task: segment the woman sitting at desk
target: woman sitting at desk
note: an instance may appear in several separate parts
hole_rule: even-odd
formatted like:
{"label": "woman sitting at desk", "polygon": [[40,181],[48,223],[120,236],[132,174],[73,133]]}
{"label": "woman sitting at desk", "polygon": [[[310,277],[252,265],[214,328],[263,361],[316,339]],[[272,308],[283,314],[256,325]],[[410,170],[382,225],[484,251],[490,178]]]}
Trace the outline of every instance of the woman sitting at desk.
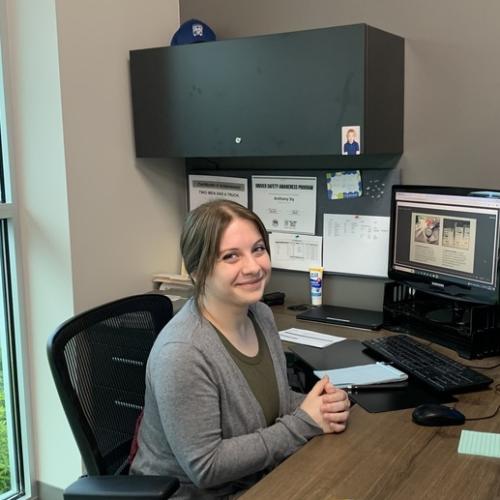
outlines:
{"label": "woman sitting at desk", "polygon": [[138,436],[138,451],[131,467],[131,473],[176,476],[182,484],[176,498],[218,498],[231,495],[248,488],[272,468],[317,434],[344,431],[349,413],[349,401],[345,392],[334,387],[325,379],[320,380],[306,396],[291,391],[288,385],[285,359],[271,310],[260,301],[270,276],[271,267],[267,232],[259,218],[251,211],[235,203],[221,200],[203,204],[188,215],[181,239],[181,250],[186,268],[195,285],[194,295],[165,327],[156,340],[148,360],[144,414]]}

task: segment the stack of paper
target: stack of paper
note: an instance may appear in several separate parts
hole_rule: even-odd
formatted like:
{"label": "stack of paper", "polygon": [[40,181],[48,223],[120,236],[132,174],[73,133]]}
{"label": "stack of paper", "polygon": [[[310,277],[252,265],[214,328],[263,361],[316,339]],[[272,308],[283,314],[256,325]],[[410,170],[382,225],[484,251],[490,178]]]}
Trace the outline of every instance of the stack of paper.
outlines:
{"label": "stack of paper", "polygon": [[175,289],[186,290],[190,290],[194,287],[188,275],[176,274],[157,274],[153,276],[153,284],[155,289],[164,290]]}
{"label": "stack of paper", "polygon": [[320,378],[327,374],[332,383],[339,388],[362,386],[376,384],[382,384],[394,382],[400,382],[407,379],[408,375],[392,366],[383,363],[379,362],[373,364],[353,366],[347,368],[327,370],[317,370],[313,373]]}

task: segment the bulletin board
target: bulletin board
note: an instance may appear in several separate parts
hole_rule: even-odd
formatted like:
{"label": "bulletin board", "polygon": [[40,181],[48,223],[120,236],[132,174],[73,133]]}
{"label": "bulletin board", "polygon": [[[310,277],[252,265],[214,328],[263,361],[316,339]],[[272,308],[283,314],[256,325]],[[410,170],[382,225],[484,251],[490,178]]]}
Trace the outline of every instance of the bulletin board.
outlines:
{"label": "bulletin board", "polygon": [[[329,226],[325,228],[331,232],[331,224],[341,220],[337,217],[328,218],[329,214],[342,215],[347,219],[351,216],[358,216],[360,221],[369,221],[373,226],[382,223],[388,227],[388,219],[390,215],[391,195],[392,185],[400,183],[400,172],[398,168],[386,169],[370,169],[360,170],[362,196],[339,199],[330,199],[327,192],[328,182],[327,174],[333,174],[336,170],[268,170],[257,169],[253,170],[224,170],[208,171],[204,169],[187,168],[187,174],[211,175],[244,178],[248,179],[248,205],[252,210],[252,176],[281,176],[316,177],[317,182],[315,235],[324,236],[324,222],[326,213]],[[333,265],[331,270],[324,264],[326,274],[333,274],[355,276],[364,276],[386,278],[376,270],[387,267],[387,261],[381,262],[382,256],[375,252],[375,255],[370,255],[372,266],[361,265],[361,266],[352,265],[352,260],[338,261],[339,265]],[[347,247],[342,249],[340,256],[353,255],[362,263],[367,257],[351,250],[355,247]],[[335,246],[340,247],[354,244],[346,237],[335,240]],[[363,242],[355,243],[356,248],[366,246]],[[326,248],[324,239],[323,259],[325,259]]]}

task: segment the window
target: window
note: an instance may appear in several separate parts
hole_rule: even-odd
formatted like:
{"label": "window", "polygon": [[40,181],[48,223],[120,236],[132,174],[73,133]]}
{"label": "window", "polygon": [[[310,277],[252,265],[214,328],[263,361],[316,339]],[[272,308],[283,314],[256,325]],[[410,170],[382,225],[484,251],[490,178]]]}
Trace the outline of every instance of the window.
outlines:
{"label": "window", "polygon": [[11,178],[9,168],[5,90],[2,54],[2,27],[0,23],[0,500],[20,498],[29,493],[29,480],[25,480],[28,467],[22,444],[26,442],[26,430],[25,412],[21,411],[25,402],[21,396],[21,343],[18,298],[18,286],[16,262],[16,227],[17,221],[11,188]]}

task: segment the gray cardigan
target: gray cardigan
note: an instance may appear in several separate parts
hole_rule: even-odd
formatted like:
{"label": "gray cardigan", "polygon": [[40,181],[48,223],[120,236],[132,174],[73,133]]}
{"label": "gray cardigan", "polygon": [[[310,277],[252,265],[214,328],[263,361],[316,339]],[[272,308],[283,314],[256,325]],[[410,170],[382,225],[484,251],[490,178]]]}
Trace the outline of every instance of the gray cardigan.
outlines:
{"label": "gray cardigan", "polygon": [[200,315],[194,301],[190,299],[160,333],[153,347],[147,365],[145,407],[138,438],[139,448],[131,467],[131,474],[171,475],[179,478],[181,485],[175,498],[220,498],[249,487],[261,478],[264,473],[278,464],[314,436],[323,432],[303,410],[298,407],[304,396],[290,390],[287,379],[285,358],[271,311],[263,302],[252,305],[251,309],[266,339],[274,364],[280,401],[280,416],[275,423],[267,427],[262,409],[240,371],[225,348],[211,324]]}

